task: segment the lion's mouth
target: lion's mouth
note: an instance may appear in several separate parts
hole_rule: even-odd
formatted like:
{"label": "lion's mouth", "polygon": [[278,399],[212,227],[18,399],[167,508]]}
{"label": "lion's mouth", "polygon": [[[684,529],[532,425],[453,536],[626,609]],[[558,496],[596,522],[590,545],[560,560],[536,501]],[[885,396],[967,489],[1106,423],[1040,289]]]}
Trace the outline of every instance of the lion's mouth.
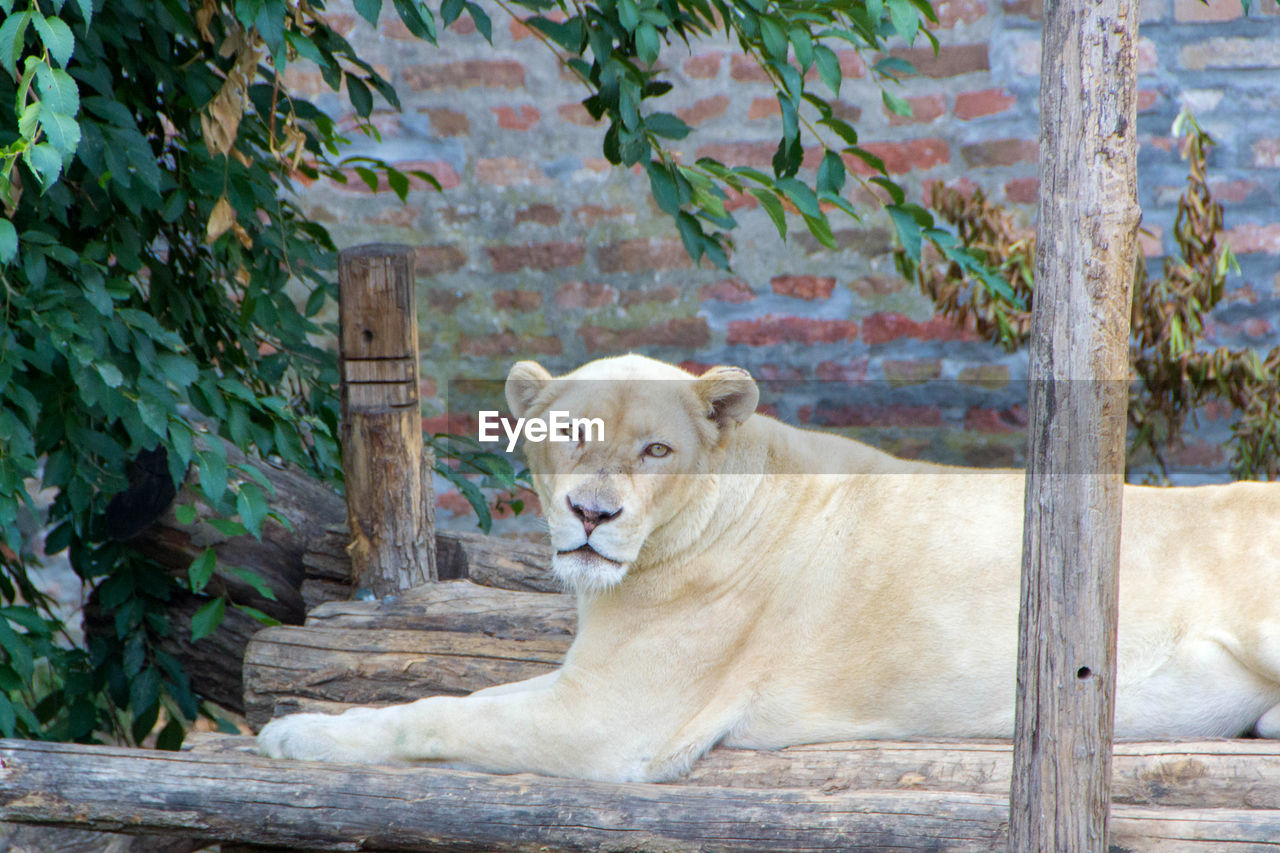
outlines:
{"label": "lion's mouth", "polygon": [[586,557],[597,558],[616,565],[622,565],[621,561],[615,560],[604,555],[594,549],[589,543],[585,543],[577,548],[566,550],[559,550],[557,555],[566,555],[577,554]]}

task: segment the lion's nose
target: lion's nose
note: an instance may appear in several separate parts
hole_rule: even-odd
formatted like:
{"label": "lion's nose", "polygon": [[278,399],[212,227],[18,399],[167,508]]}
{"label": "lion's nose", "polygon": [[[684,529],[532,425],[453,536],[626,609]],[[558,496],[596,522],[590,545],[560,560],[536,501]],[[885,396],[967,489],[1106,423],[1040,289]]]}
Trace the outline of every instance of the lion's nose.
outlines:
{"label": "lion's nose", "polygon": [[565,497],[571,512],[580,519],[587,537],[600,525],[619,517],[623,509],[619,508],[610,510],[598,506],[581,504],[576,503],[571,497]]}

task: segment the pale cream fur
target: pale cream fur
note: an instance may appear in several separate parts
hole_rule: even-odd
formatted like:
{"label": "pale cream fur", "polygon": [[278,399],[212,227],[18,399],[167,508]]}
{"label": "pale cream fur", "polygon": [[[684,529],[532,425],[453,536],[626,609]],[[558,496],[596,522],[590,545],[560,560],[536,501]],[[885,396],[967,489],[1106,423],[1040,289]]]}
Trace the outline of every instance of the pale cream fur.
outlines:
{"label": "pale cream fur", "polygon": [[[513,413],[533,416],[554,408],[607,421],[604,443],[527,445],[526,451],[557,554],[552,567],[578,590],[580,628],[563,666],[554,674],[457,698],[434,697],[394,708],[287,717],[265,726],[258,742],[271,756],[358,762],[416,761],[502,772],[528,771],[607,780],[661,780],[677,776],[715,742],[760,748],[853,738],[1008,737],[1013,729],[1018,596],[1024,478],[1021,472],[959,469],[901,460],[844,437],[799,430],[755,413],[757,387],[743,370],[717,367],[698,379],[670,365],[633,355],[594,362],[556,380],[531,361],[514,366],[506,388]],[[1117,735],[1121,737],[1230,736],[1255,728],[1266,737],[1280,737],[1280,484],[1239,483],[1191,488],[1125,487],[1121,560]],[[568,505],[623,510],[589,534]],[[655,441],[673,449],[660,459],[645,453]]]}

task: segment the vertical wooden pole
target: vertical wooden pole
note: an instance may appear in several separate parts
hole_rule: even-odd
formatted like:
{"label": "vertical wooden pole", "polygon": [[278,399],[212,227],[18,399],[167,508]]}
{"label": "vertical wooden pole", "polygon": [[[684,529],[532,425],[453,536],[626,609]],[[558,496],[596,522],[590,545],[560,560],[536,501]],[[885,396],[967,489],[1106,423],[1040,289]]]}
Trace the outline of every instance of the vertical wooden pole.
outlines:
{"label": "vertical wooden pole", "polygon": [[368,589],[377,597],[391,596],[409,587],[437,579],[430,453],[423,450],[419,389],[418,338],[412,249],[402,245],[370,244],[344,250],[339,257],[342,442],[351,557],[355,590]]}
{"label": "vertical wooden pole", "polygon": [[1040,179],[1036,286],[1031,347],[1028,476],[1026,485],[1014,770],[1009,843],[1013,851],[1106,851],[1114,709],[1117,584],[1127,396],[1129,323],[1136,228],[1141,215],[1136,202],[1136,78],[1137,0],[1045,0],[1040,95]]}

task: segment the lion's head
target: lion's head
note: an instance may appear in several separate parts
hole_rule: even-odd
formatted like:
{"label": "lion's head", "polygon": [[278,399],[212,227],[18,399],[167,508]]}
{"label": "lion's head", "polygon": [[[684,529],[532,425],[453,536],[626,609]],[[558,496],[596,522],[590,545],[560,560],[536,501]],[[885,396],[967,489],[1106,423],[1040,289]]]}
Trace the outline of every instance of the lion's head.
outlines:
{"label": "lion's head", "polygon": [[[509,409],[516,418],[551,420],[552,412],[562,412],[561,420],[579,421],[576,441],[570,427],[562,426],[557,441],[525,442],[526,456],[548,525],[554,554],[553,569],[562,580],[580,592],[599,592],[615,586],[630,572],[692,543],[706,522],[712,506],[710,493],[717,465],[731,433],[754,413],[758,400],[758,387],[745,369],[715,366],[698,378],[679,368],[635,354],[592,362],[562,377],[553,377],[536,362],[522,361],[512,366],[505,388]],[[602,438],[592,423],[596,418],[603,427]]]}

